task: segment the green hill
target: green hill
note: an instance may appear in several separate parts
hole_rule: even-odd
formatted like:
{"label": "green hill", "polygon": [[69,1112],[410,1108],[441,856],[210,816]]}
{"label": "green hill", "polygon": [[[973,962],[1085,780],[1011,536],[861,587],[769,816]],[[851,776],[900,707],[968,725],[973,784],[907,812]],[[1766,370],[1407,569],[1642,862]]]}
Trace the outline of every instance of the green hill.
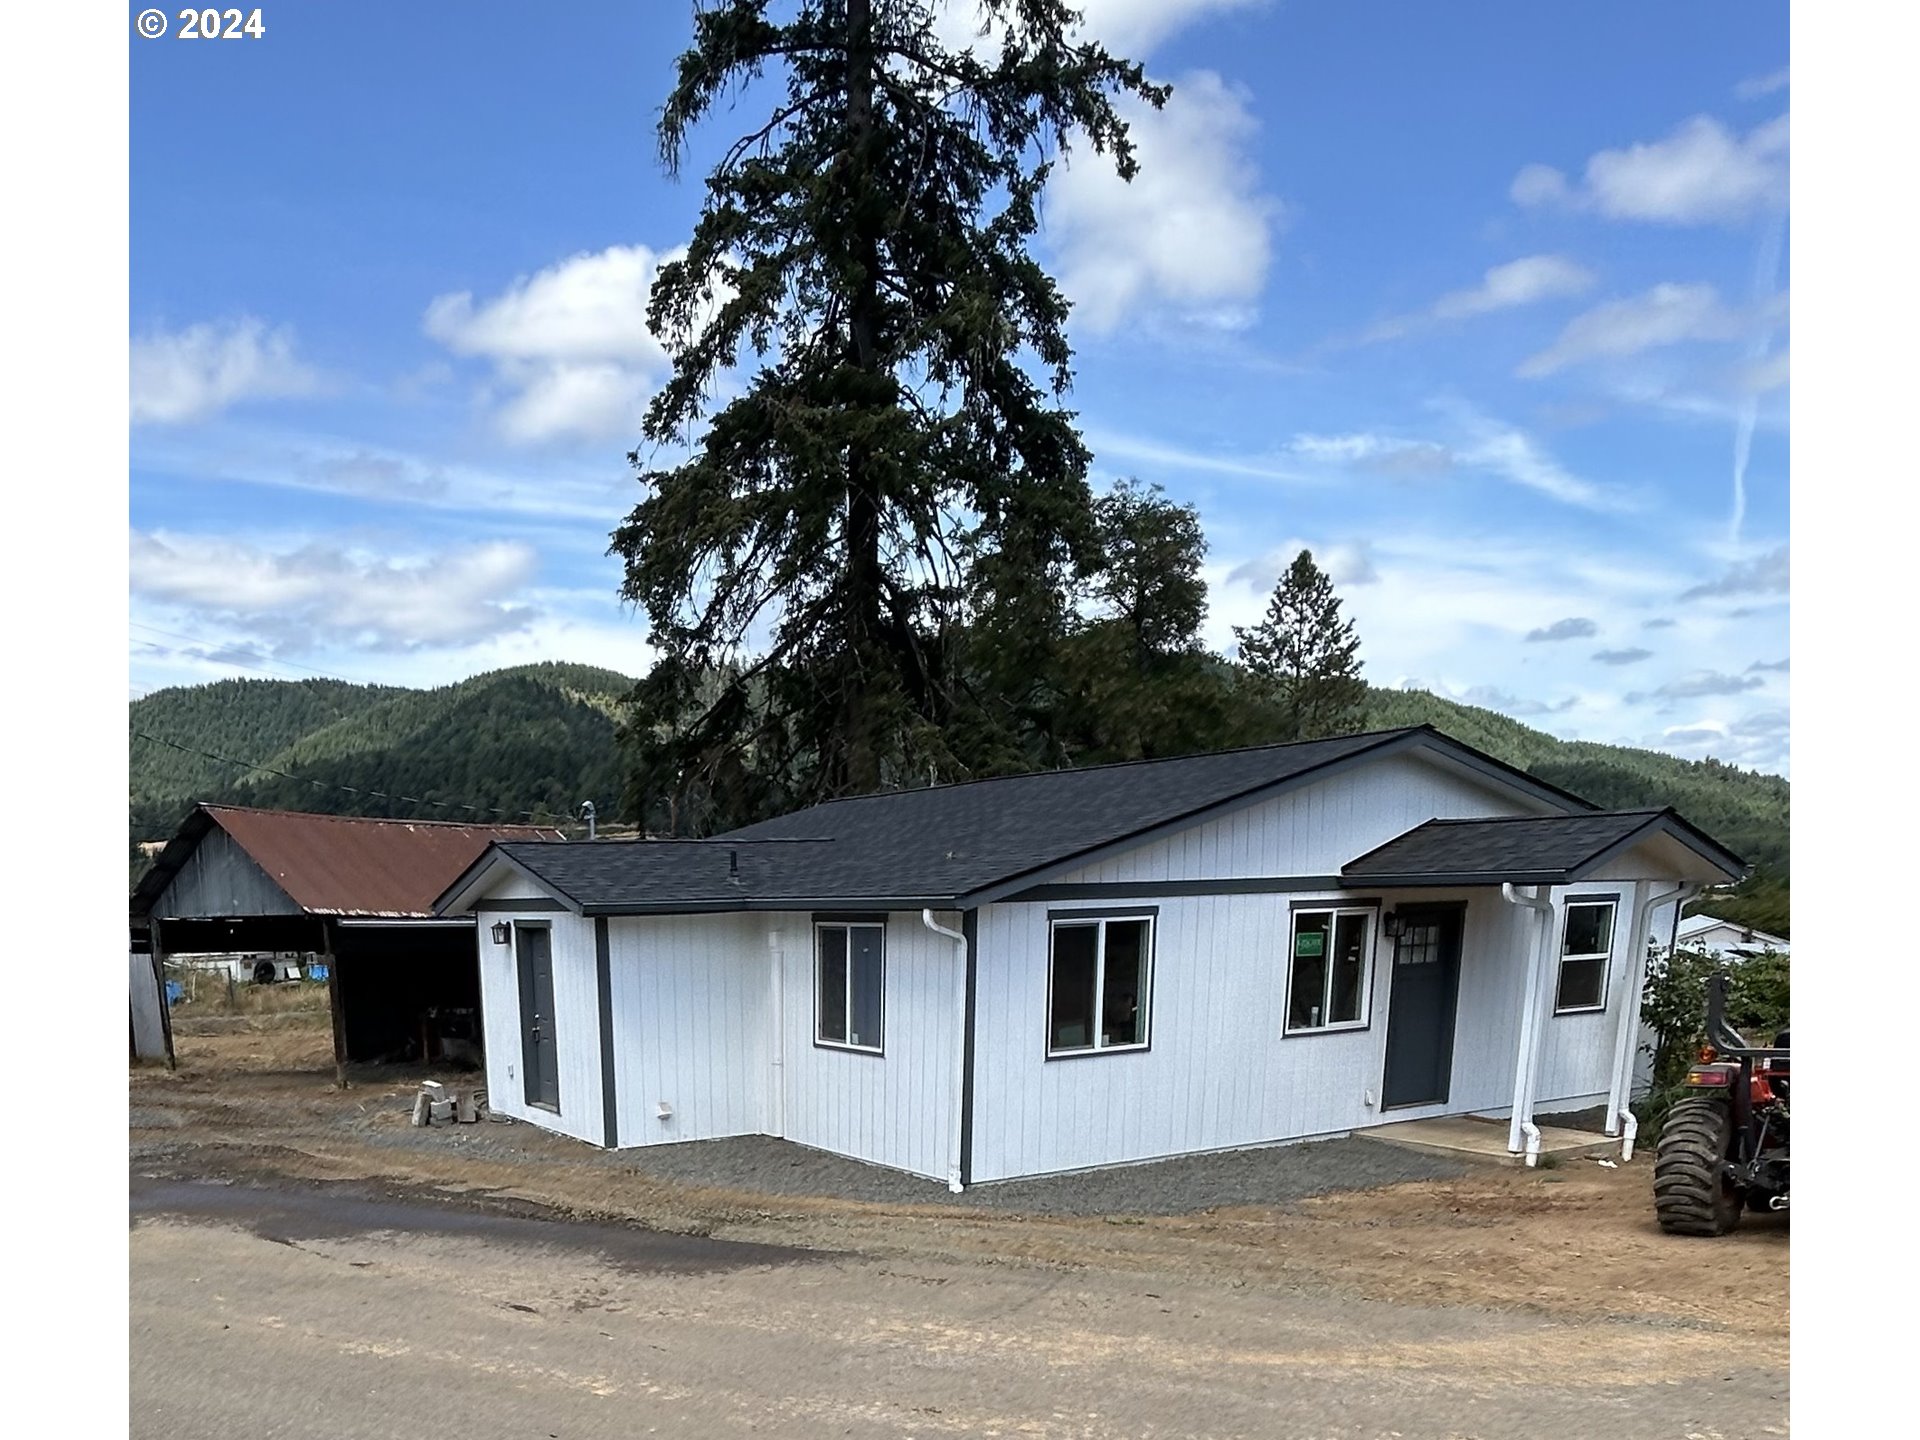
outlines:
{"label": "green hill", "polygon": [[[159,691],[130,704],[132,840],[165,839],[196,800],[429,819],[571,817],[590,798],[606,822],[617,818],[622,762],[616,738],[617,714],[633,680],[595,667],[549,663],[496,671],[430,690],[355,685],[329,680],[243,680]],[[1497,713],[1416,691],[1375,689],[1369,699],[1368,728],[1427,723],[1496,757],[1608,808],[1669,805],[1755,864],[1757,873],[1734,894],[1714,896],[1713,912],[1790,935],[1788,894],[1790,790],[1785,778],[1620,746],[1564,741]]]}
{"label": "green hill", "polygon": [[550,663],[495,671],[431,690],[346,685],[331,681],[234,681],[160,691],[131,703],[130,814],[133,841],[164,839],[196,800],[342,813],[430,819],[568,817],[588,798],[611,820],[619,795],[615,718],[620,698],[634,685],[629,677],[593,667]]}

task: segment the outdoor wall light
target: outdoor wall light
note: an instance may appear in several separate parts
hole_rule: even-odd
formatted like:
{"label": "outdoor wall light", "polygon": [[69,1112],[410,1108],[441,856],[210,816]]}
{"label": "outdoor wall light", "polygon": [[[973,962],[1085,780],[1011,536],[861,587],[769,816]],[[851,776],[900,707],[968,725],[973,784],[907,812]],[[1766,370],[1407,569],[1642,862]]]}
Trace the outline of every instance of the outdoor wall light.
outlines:
{"label": "outdoor wall light", "polygon": [[507,945],[511,938],[511,924],[505,920],[495,922],[491,927],[491,935],[493,943],[500,945]]}
{"label": "outdoor wall light", "polygon": [[1404,922],[1398,912],[1390,911],[1383,916],[1383,931],[1386,937],[1393,940],[1400,938],[1403,932]]}

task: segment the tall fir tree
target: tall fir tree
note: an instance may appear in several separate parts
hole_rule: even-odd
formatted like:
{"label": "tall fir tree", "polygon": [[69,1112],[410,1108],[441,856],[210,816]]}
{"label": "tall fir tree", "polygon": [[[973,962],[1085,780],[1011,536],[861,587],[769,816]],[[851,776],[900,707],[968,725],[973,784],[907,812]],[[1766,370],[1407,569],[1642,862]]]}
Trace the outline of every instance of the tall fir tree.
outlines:
{"label": "tall fir tree", "polygon": [[1302,549],[1277,582],[1265,616],[1255,627],[1233,627],[1243,664],[1275,703],[1282,740],[1320,739],[1359,728],[1368,692],[1360,671],[1358,638],[1352,620],[1344,619],[1330,578],[1316,565],[1309,550]]}
{"label": "tall fir tree", "polygon": [[[797,0],[775,18],[770,0],[720,0],[702,7],[657,128],[664,163],[677,171],[700,121],[743,95],[766,119],[726,147],[707,178],[705,205],[685,256],[661,267],[648,318],[674,371],[645,414],[643,437],[654,449],[689,447],[684,461],[655,469],[635,451],[644,497],[612,539],[625,564],[624,595],[646,610],[659,660],[636,692],[634,797],[656,808],[664,792],[681,829],[724,824],[780,808],[974,769],[955,744],[1004,755],[1036,677],[1070,621],[1070,586],[1096,563],[1086,449],[1060,399],[1071,381],[1065,298],[1028,250],[1050,166],[1077,139],[1131,178],[1137,163],[1116,100],[1165,101],[1139,68],[1076,36],[1077,14],[1061,0],[985,0],[980,43],[957,50],[942,42],[934,0]],[[735,396],[708,413],[723,380]]]}

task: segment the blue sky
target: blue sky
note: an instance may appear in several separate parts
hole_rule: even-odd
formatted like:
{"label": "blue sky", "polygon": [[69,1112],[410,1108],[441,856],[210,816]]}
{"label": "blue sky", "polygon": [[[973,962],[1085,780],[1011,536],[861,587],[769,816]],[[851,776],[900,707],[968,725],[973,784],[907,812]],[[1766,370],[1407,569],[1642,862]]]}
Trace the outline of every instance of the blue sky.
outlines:
{"label": "blue sky", "polygon": [[[1133,474],[1198,507],[1211,542],[1209,641],[1225,650],[1302,543],[1328,566],[1358,627],[1368,676],[1487,705],[1564,736],[1643,745],[1785,772],[1788,758],[1787,11],[1785,4],[1314,4],[1259,0],[1088,0],[1088,25],[1176,88],[1166,111],[1138,119],[1142,175],[1128,188],[1090,163],[1069,166],[1050,193],[1040,253],[1073,299],[1077,408],[1102,482]],[[226,675],[310,675],[432,685],[501,665],[549,657],[644,669],[644,621],[619,604],[605,537],[638,496],[624,457],[666,362],[643,325],[654,260],[686,240],[699,204],[698,162],[677,182],[659,171],[650,125],[690,26],[687,5],[266,6],[262,41],[134,41],[131,59],[131,693]]]}

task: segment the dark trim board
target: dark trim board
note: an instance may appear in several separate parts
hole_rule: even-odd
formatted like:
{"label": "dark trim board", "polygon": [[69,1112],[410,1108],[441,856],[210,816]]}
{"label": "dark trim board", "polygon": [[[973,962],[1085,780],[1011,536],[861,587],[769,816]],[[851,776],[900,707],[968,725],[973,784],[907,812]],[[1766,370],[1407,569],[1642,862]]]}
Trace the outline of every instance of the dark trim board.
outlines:
{"label": "dark trim board", "polygon": [[1075,900],[1124,900],[1130,898],[1173,898],[1220,895],[1295,893],[1320,890],[1342,891],[1347,888],[1338,876],[1309,876],[1301,877],[1258,877],[1173,881],[1104,882],[1044,885],[1012,894],[995,903],[1032,903]]}
{"label": "dark trim board", "polygon": [[1146,918],[1158,921],[1159,907],[1155,905],[1142,904],[1129,906],[1051,909],[1047,913],[1048,922],[1103,919]]}
{"label": "dark trim board", "polygon": [[959,1177],[963,1189],[971,1185],[973,1153],[978,958],[978,911],[968,910],[962,914],[962,930],[965,940],[965,1001],[964,1005]]}
{"label": "dark trim board", "polygon": [[604,1146],[610,1149],[618,1147],[618,1116],[611,981],[609,922],[605,917],[595,919],[596,977],[599,1018],[600,1063],[603,1106]]}

